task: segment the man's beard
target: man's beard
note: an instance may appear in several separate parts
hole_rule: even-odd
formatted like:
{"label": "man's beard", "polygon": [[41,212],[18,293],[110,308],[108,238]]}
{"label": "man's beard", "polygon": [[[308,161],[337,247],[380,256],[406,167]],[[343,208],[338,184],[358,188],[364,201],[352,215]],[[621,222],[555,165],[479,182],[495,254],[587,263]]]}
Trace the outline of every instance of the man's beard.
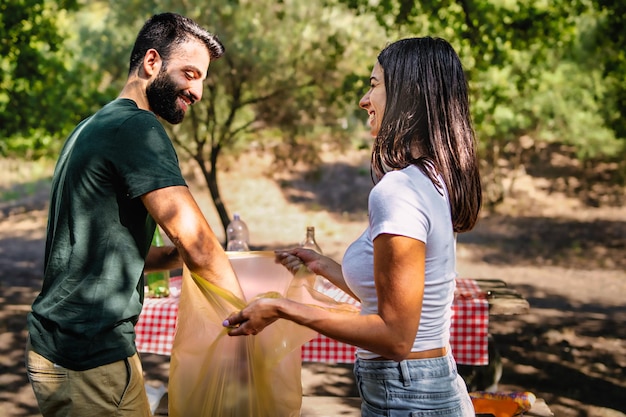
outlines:
{"label": "man's beard", "polygon": [[172,124],[178,124],[182,122],[186,111],[180,108],[177,102],[179,95],[184,94],[177,86],[164,69],[162,69],[152,83],[146,89],[146,93],[149,105],[152,111],[156,114]]}

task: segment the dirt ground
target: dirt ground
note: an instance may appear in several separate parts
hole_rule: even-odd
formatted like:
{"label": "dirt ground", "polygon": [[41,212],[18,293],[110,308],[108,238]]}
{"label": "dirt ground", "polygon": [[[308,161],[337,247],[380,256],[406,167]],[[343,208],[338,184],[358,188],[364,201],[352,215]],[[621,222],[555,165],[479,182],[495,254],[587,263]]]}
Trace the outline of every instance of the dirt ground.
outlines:
{"label": "dirt ground", "polygon": [[[574,196],[552,190],[545,185],[557,180],[548,178],[537,179],[526,175],[517,180],[518,194],[496,213],[485,214],[474,231],[458,237],[458,272],[465,277],[503,279],[527,298],[531,307],[529,314],[491,318],[490,329],[500,353],[504,369],[499,389],[530,391],[545,399],[557,417],[626,417],[626,308],[624,302],[626,291],[626,209],[622,204],[587,206]],[[276,175],[266,158],[248,158],[221,174],[219,181],[227,208],[232,212],[239,212],[248,225],[253,249],[268,249],[294,245],[302,239],[307,225],[315,226],[318,243],[326,253],[340,260],[344,249],[365,228],[367,194],[371,186],[366,154],[358,153],[330,159],[316,173]],[[40,286],[44,245],[48,188],[45,181],[16,186],[5,178],[5,183],[0,182],[0,273],[0,415],[7,417],[33,417],[39,415],[23,366],[23,348],[26,336],[25,317]],[[189,170],[187,174],[198,201],[219,237],[224,236],[207,192],[193,171]],[[344,367],[337,367],[339,384],[346,384]],[[325,392],[333,392],[333,387],[324,385]]]}

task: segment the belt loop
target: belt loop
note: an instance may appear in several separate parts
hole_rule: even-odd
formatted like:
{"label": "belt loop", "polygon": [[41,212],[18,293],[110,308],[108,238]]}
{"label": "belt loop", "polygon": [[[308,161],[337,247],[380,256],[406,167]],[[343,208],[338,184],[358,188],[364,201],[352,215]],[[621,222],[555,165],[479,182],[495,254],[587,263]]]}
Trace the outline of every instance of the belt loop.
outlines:
{"label": "belt loop", "polygon": [[411,379],[407,361],[406,360],[402,360],[399,364],[402,378],[404,387],[407,387],[411,385]]}

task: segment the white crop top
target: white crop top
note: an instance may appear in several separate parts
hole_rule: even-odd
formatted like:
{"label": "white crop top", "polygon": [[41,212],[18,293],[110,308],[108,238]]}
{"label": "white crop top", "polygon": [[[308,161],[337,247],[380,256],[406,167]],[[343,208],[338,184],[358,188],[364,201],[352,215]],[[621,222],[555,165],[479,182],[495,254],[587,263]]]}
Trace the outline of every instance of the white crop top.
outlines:
{"label": "white crop top", "polygon": [[[449,341],[456,272],[455,255],[455,236],[453,229],[447,192],[439,190],[428,177],[416,166],[411,165],[403,170],[388,172],[371,190],[368,203],[369,219],[369,226],[359,238],[348,247],[342,261],[342,268],[345,280],[349,288],[361,299],[361,315],[377,314],[377,296],[374,283],[373,260],[373,240],[380,234],[392,234],[405,236],[420,240],[426,244],[425,276],[424,297],[421,318],[412,351],[419,351],[448,346]],[[358,347],[357,355],[362,358],[372,358],[380,355]]]}

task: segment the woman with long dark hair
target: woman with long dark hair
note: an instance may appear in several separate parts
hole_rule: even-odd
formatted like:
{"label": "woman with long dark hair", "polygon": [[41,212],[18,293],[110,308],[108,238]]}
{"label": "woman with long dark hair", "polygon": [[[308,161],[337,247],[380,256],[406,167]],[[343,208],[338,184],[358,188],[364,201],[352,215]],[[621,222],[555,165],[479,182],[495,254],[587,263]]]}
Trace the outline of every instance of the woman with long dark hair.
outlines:
{"label": "woman with long dark hair", "polygon": [[476,223],[481,203],[481,190],[474,134],[470,117],[467,83],[460,60],[450,44],[442,39],[426,37],[405,39],[392,43],[382,50],[371,73],[369,90],[358,104],[368,112],[368,122],[374,141],[371,158],[371,168],[375,183],[368,200],[369,226],[359,238],[348,247],[341,264],[310,250],[299,248],[275,253],[278,261],[294,272],[304,264],[313,272],[324,277],[361,302],[361,313],[358,317],[331,312],[285,299],[259,299],[224,321],[231,335],[255,334],[279,318],[290,320],[337,340],[357,346],[354,372],[362,401],[362,416],[475,416],[464,380],[458,375],[449,342],[456,272],[455,233],[471,230]]}

